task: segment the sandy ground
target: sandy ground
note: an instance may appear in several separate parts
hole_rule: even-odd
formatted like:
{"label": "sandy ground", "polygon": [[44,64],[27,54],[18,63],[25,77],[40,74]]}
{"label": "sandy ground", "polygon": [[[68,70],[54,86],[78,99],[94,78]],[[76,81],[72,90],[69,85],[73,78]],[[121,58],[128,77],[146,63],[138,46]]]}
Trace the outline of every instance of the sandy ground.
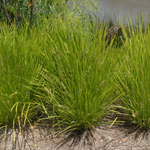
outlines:
{"label": "sandy ground", "polygon": [[134,132],[131,134],[129,134],[130,131],[134,131],[137,127],[138,126],[128,125],[114,125],[109,129],[110,125],[106,125],[102,127],[98,127],[93,131],[92,135],[91,132],[87,131],[83,133],[78,133],[76,132],[70,135],[58,136],[56,137],[57,132],[53,132],[52,128],[49,126],[36,126],[32,129],[29,127],[24,127],[22,130],[22,136],[16,128],[15,142],[13,142],[13,130],[9,129],[7,133],[6,139],[5,142],[3,136],[4,130],[0,130],[0,150],[150,150],[150,139],[149,130],[141,130],[141,132]]}

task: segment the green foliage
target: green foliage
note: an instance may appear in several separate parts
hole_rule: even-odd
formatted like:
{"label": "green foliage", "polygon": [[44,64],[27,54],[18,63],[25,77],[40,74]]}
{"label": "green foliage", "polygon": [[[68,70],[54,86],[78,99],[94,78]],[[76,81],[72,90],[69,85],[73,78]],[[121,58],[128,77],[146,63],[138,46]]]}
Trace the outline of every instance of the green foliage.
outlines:
{"label": "green foliage", "polygon": [[91,13],[94,14],[98,11],[98,8],[96,0],[83,0],[79,2],[74,1],[72,13],[69,9],[68,5],[70,2],[70,0],[55,0],[57,1],[51,0],[11,0],[13,1],[8,0],[4,0],[0,2],[0,21],[6,22],[8,25],[16,24],[17,28],[19,28],[23,25],[26,25],[30,27],[34,24],[39,25],[40,25],[44,18],[49,19],[51,18],[53,21],[53,18],[56,18],[61,15],[61,16],[65,18],[66,11],[68,13],[79,15],[83,21],[84,20],[88,18],[86,17],[93,16]]}
{"label": "green foliage", "polygon": [[[149,78],[150,70],[150,58],[149,60],[150,54],[150,45],[149,40],[150,36],[149,27],[143,26],[143,22],[136,27],[131,26],[131,28],[129,32],[131,36],[132,37],[128,38],[128,34],[123,26],[124,35],[127,39],[124,44],[123,49],[122,59],[119,60],[120,65],[118,65],[119,67],[117,71],[118,73],[117,77],[117,81],[116,83],[119,93],[122,93],[121,100],[123,104],[122,108],[124,111],[129,117],[128,119],[132,122],[140,126],[141,127],[149,128],[150,126],[150,91],[149,93],[150,85],[150,76]],[[143,34],[143,27],[145,28],[145,32]]]}
{"label": "green foliage", "polygon": [[10,24],[10,25],[15,22],[17,26],[20,26],[20,24],[24,24],[27,22],[31,23],[29,24],[37,23],[43,16],[52,17],[53,17],[56,12],[59,13],[65,8],[65,5],[67,1],[61,0],[54,1],[52,0],[11,0],[13,1],[7,0],[9,1],[3,0],[5,1],[0,2],[0,21],[4,21]]}
{"label": "green foliage", "polygon": [[[3,17],[4,16],[5,23],[1,23],[0,34],[0,73],[1,77],[0,82],[1,87],[0,90],[0,126],[7,126],[12,125],[14,129],[18,124],[21,132],[21,125],[24,124],[25,125],[27,120],[30,124],[33,118],[42,107],[45,112],[47,112],[47,103],[49,103],[49,97],[47,102],[43,104],[43,97],[46,97],[47,95],[45,91],[43,92],[44,87],[43,80],[45,83],[45,75],[43,78],[42,70],[46,69],[45,62],[41,58],[41,53],[43,49],[43,44],[45,44],[49,47],[46,43],[49,42],[49,32],[53,33],[55,40],[58,35],[54,34],[56,29],[57,24],[53,24],[53,20],[59,23],[58,19],[59,17],[63,18],[63,24],[59,24],[59,26],[71,25],[68,30],[67,37],[68,43],[71,39],[71,32],[77,30],[78,32],[78,28],[76,22],[77,21],[84,30],[76,33],[76,35],[80,34],[84,35],[85,27],[83,20],[79,20],[77,16],[72,13],[68,13],[64,8],[64,13],[67,17],[66,18],[59,12],[63,10],[64,5],[58,10],[57,17],[47,18],[49,17],[46,11],[51,12],[48,10],[51,8],[50,5],[59,5],[60,1],[53,3],[49,3],[49,9],[46,10],[47,5],[49,1],[37,1],[43,6],[44,12],[40,7],[34,8],[35,13],[40,8],[40,12],[35,15],[39,18],[37,22],[33,22],[32,28],[28,22],[31,16],[29,10],[34,5],[25,1],[19,0],[21,1],[8,1],[4,4],[0,1],[0,6],[4,9],[0,11]],[[13,23],[15,16],[20,17],[20,21],[15,21],[16,24]],[[65,36],[65,32],[59,32],[60,36]],[[22,22],[27,23],[26,26],[22,26]],[[41,86],[42,82],[42,89],[38,88],[39,84]],[[8,21],[12,25],[10,26],[7,25]],[[42,97],[36,97],[40,95],[43,94]],[[54,117],[58,117],[56,116],[54,112],[53,114]],[[52,7],[54,8],[53,12],[55,11],[56,7]],[[42,19],[42,15],[44,16]],[[67,27],[65,30],[67,31]]]}
{"label": "green foliage", "polygon": [[16,26],[9,27],[5,24],[2,25],[5,28],[1,28],[0,33],[0,77],[1,75],[0,82],[0,126],[9,126],[9,125],[14,127],[17,125],[21,126],[23,123],[25,126],[26,122],[30,123],[31,119],[36,113],[37,112],[36,105],[32,100],[30,96],[30,92],[31,92],[29,88],[26,88],[26,86],[30,86],[30,81],[31,83],[34,78],[36,78],[40,70],[40,65],[39,67],[37,56],[36,58],[34,54],[35,52],[33,48],[37,37],[36,31],[32,31],[30,39],[26,28],[19,32],[17,31]]}
{"label": "green foliage", "polygon": [[113,61],[111,53],[112,45],[108,46],[105,40],[106,34],[105,26],[101,28],[101,30],[96,32],[97,37],[93,38],[90,33],[90,29],[88,23],[84,26],[80,23],[80,20],[76,20],[76,22],[72,23],[72,18],[64,22],[60,19],[53,21],[54,28],[48,31],[46,36],[43,36],[45,40],[39,49],[39,54],[43,63],[43,70],[42,75],[45,80],[45,86],[43,87],[43,91],[47,91],[48,97],[44,100],[49,103],[49,106],[53,105],[53,110],[58,117],[58,121],[56,125],[65,126],[63,133],[70,131],[77,130],[81,130],[92,129],[99,124],[104,116],[112,111],[111,106],[114,100],[113,93],[115,89],[113,85],[115,62],[115,58]]}
{"label": "green foliage", "polygon": [[[149,99],[150,99],[149,92],[150,86],[149,69],[150,46],[149,42],[150,36],[149,32],[150,28],[142,25],[143,23],[137,25],[137,27],[130,26],[127,28],[122,25],[123,38],[124,38],[122,47],[116,48],[115,38],[112,38],[109,44],[106,40],[107,33],[106,30],[106,25],[101,25],[100,30],[98,22],[92,15],[86,18],[87,13],[79,13],[79,15],[66,9],[52,9],[51,13],[58,12],[50,19],[46,13],[54,3],[49,3],[49,9],[46,5],[48,1],[38,1],[42,7],[36,5],[34,11],[41,11],[35,15],[40,18],[33,22],[31,27],[29,22],[24,26],[20,24],[19,29],[14,23],[10,26],[5,23],[1,23],[0,34],[0,123],[0,128],[7,126],[19,126],[21,132],[21,126],[27,122],[31,124],[35,121],[36,124],[40,121],[53,119],[52,123],[53,127],[58,126],[62,129],[61,133],[71,132],[75,130],[92,130],[97,126],[104,123],[102,120],[105,115],[116,112],[115,109],[117,107],[121,108],[130,121],[142,127],[150,128],[150,113],[149,108],[150,104]],[[17,15],[18,11],[15,9],[7,7],[9,14]],[[25,3],[20,0],[13,3],[18,8]],[[121,103],[116,103],[116,98],[120,98]],[[28,15],[26,22],[31,18],[29,13]],[[58,0],[55,5],[61,4]],[[34,120],[37,114],[38,119]],[[46,113],[47,118],[43,117]]]}

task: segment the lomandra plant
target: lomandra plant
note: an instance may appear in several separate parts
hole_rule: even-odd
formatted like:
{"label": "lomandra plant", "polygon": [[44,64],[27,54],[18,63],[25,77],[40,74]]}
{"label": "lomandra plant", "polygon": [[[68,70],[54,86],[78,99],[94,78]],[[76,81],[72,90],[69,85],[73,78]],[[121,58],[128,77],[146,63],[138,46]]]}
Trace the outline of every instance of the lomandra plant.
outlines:
{"label": "lomandra plant", "polygon": [[[72,19],[68,19],[67,21],[63,22],[61,18],[55,20],[53,30],[49,30],[46,35],[43,44],[40,49],[39,53],[41,58],[43,61],[43,70],[42,75],[45,79],[46,86],[42,88],[50,96],[42,100],[49,104],[50,110],[53,105],[53,111],[57,117],[57,123],[54,123],[53,126],[59,125],[63,130],[59,133],[65,133],[71,131],[80,130],[78,131],[86,130],[90,130],[95,129],[96,126],[100,124],[104,116],[112,111],[111,106],[114,100],[113,93],[115,89],[113,85],[115,60],[112,56],[112,43],[108,46],[105,40],[106,36],[106,29],[104,25],[99,31],[97,29],[96,34],[98,36],[92,36],[88,22],[84,28],[78,19],[76,22],[72,23]],[[49,108],[43,106],[45,113]]]}
{"label": "lomandra plant", "polygon": [[35,37],[36,31],[31,32],[32,38],[29,34],[28,36],[27,28],[22,28],[22,30],[18,31],[15,26],[10,27],[5,24],[3,24],[3,28],[1,28],[0,33],[0,128],[13,126],[14,132],[16,126],[19,126],[21,131],[21,126],[26,124],[26,122],[30,122],[31,121],[31,117],[36,113],[35,105],[34,105],[30,95],[30,90],[25,86],[30,86],[30,82],[32,82],[32,79],[37,77],[40,69],[38,62],[38,59],[35,57],[34,52],[34,44],[36,44],[36,35]]}
{"label": "lomandra plant", "polygon": [[[149,60],[150,54],[150,45],[149,41],[150,37],[150,28],[145,25],[144,27],[142,22],[139,25],[135,27],[131,26],[130,31],[129,31],[131,36],[130,39],[128,37],[124,27],[123,28],[124,34],[126,38],[126,40],[124,44],[123,55],[122,59],[120,59],[120,68],[117,70],[119,74],[117,74],[117,81],[116,83],[118,91],[122,93],[123,94],[120,99],[123,105],[122,108],[124,110],[124,114],[128,115],[128,119],[133,123],[138,125],[141,128],[149,128],[150,126],[150,90],[149,92],[150,86],[150,58]],[[145,28],[145,32],[143,32],[143,28]]]}

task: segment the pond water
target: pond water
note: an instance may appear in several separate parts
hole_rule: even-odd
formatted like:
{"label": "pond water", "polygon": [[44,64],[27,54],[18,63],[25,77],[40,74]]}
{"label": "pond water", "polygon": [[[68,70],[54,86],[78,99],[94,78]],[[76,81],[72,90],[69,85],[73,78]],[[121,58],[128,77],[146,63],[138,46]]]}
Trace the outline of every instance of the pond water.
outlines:
{"label": "pond water", "polygon": [[[97,14],[96,15],[98,16],[99,20],[110,20],[110,19],[118,23],[120,22],[119,16],[120,16],[123,23],[127,23],[126,18],[126,14],[130,16],[134,24],[135,24],[137,19],[144,14],[144,19],[145,17],[145,12],[146,14],[146,18],[148,23],[148,17],[150,13],[150,0],[97,0],[98,6],[101,7],[102,10],[99,10]],[[79,3],[79,0],[78,1]]]}

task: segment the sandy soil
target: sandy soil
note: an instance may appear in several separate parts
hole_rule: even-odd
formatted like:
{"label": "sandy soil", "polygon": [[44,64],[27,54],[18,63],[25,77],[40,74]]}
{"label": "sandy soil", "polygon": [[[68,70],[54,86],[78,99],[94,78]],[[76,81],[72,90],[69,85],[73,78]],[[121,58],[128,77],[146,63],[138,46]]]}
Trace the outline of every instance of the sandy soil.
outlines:
{"label": "sandy soil", "polygon": [[7,133],[6,139],[5,142],[3,136],[4,130],[0,130],[0,150],[150,150],[150,139],[149,130],[141,130],[134,132],[131,135],[131,131],[135,131],[137,128],[137,126],[129,124],[123,125],[114,125],[109,129],[110,125],[106,125],[102,127],[98,127],[93,131],[93,135],[90,131],[86,131],[82,133],[78,133],[76,132],[70,135],[58,136],[56,137],[57,132],[53,132],[52,128],[49,126],[43,125],[45,126],[35,126],[32,130],[31,127],[26,127],[22,128],[22,136],[16,128],[15,142],[13,142],[13,130],[9,129]]}

